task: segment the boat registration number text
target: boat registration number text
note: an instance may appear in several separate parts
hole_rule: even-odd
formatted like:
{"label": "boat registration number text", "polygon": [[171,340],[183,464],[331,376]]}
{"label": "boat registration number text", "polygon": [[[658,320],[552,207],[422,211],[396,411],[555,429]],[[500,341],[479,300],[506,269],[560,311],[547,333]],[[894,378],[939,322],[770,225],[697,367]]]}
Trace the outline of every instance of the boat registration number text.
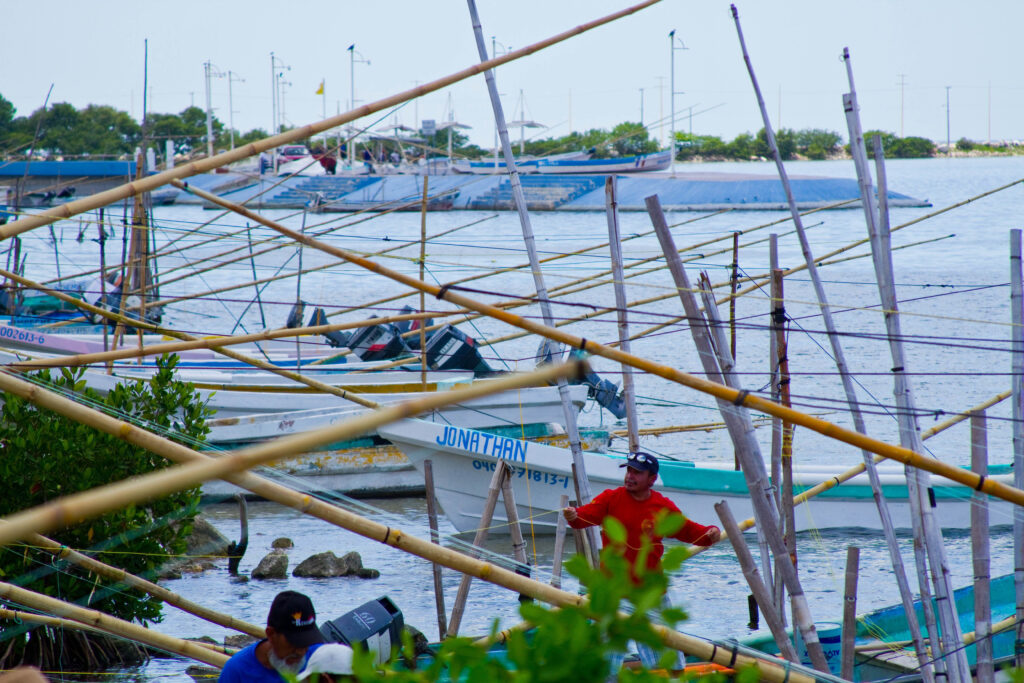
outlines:
{"label": "boat registration number text", "polygon": [[[565,489],[569,488],[570,479],[568,476],[556,474],[528,468],[509,465],[513,477],[515,477],[553,486],[560,486]],[[498,464],[493,461],[485,461],[473,459],[473,468],[477,470],[493,472]]]}

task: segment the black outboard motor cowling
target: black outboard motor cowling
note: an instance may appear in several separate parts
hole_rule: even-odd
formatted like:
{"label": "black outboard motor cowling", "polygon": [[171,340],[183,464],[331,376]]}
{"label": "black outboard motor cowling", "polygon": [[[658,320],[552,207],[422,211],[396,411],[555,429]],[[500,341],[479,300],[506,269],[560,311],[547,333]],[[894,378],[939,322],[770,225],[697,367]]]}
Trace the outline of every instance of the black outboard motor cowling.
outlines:
{"label": "black outboard motor cowling", "polygon": [[394,325],[389,323],[385,323],[357,329],[349,338],[348,345],[354,354],[364,361],[373,361],[393,359],[402,354],[410,352]]}
{"label": "black outboard motor cowling", "polygon": [[[430,327],[435,323],[431,317],[426,319],[410,320],[395,322],[394,325],[399,331],[403,335],[409,332],[417,332],[423,327]],[[420,338],[418,334],[414,334],[402,338],[410,349],[417,351],[420,350]],[[405,305],[399,312],[400,315],[408,314],[417,312],[418,310],[409,305]],[[426,336],[428,341],[435,331],[427,331]]]}
{"label": "black outboard motor cowling", "polygon": [[475,340],[451,325],[446,325],[434,333],[427,342],[426,349],[427,363],[430,368],[436,370],[472,370],[476,376],[486,375],[494,372],[483,359],[478,350]]}
{"label": "black outboard motor cowling", "polygon": [[[329,345],[334,348],[347,347],[351,336],[348,332],[337,330],[331,332],[321,333],[327,340]],[[324,309],[318,306],[314,311],[307,325],[308,327],[327,325],[328,321]]]}

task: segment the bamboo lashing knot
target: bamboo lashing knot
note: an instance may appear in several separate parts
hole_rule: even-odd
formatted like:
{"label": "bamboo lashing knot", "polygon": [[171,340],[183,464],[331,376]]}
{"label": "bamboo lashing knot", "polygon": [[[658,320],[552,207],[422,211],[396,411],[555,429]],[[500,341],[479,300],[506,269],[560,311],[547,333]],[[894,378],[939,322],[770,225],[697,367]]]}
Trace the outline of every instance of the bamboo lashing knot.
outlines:
{"label": "bamboo lashing knot", "polygon": [[736,397],[732,402],[735,406],[743,406],[744,402],[749,395],[750,391],[746,389],[740,389]]}
{"label": "bamboo lashing knot", "polygon": [[312,507],[314,500],[312,496],[307,494],[302,497],[302,504],[300,508],[301,512],[306,512]]}
{"label": "bamboo lashing knot", "polygon": [[984,483],[988,475],[979,475],[979,479],[977,484],[975,488],[976,491],[982,491]]}
{"label": "bamboo lashing knot", "polygon": [[479,574],[479,578],[486,580],[492,573],[492,565],[489,563],[484,563],[480,568]]}
{"label": "bamboo lashing knot", "polygon": [[441,285],[438,291],[434,296],[439,300],[444,300],[448,290],[452,285],[452,283],[446,283]]}
{"label": "bamboo lashing knot", "polygon": [[772,317],[773,323],[777,325],[781,325],[785,323],[788,319],[785,310],[785,306],[780,305],[772,309]]}
{"label": "bamboo lashing knot", "polygon": [[580,341],[579,348],[579,350],[584,351],[586,350],[586,345],[588,340],[584,337],[582,337]]}
{"label": "bamboo lashing knot", "polygon": [[900,373],[904,372],[905,367],[901,366],[899,366],[891,368],[891,372],[896,373]]}
{"label": "bamboo lashing knot", "polygon": [[390,526],[386,526],[386,532],[384,538],[382,539],[382,543],[387,544],[392,530]]}

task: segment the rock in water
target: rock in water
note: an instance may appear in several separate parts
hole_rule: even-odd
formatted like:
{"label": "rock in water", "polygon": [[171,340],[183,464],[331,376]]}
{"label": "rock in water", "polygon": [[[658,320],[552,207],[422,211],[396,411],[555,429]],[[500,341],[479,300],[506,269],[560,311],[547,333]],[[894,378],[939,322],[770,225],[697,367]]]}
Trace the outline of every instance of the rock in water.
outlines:
{"label": "rock in water", "polygon": [[286,537],[281,537],[274,540],[271,544],[272,548],[279,549],[289,549],[295,546],[292,540]]}
{"label": "rock in water", "polygon": [[357,575],[363,569],[363,565],[361,557],[359,553],[355,551],[350,551],[341,557],[339,561],[344,570],[341,575]]}
{"label": "rock in water", "polygon": [[282,550],[274,550],[264,557],[252,571],[250,576],[254,579],[265,579],[286,578],[288,567],[288,557]]}
{"label": "rock in water", "polygon": [[192,533],[186,538],[186,553],[190,556],[226,556],[229,540],[201,516],[197,516],[193,521]]}
{"label": "rock in water", "polygon": [[328,551],[310,556],[299,564],[291,574],[296,577],[303,577],[324,578],[340,576],[345,574],[344,568],[341,563],[341,559],[336,556],[330,551]]}

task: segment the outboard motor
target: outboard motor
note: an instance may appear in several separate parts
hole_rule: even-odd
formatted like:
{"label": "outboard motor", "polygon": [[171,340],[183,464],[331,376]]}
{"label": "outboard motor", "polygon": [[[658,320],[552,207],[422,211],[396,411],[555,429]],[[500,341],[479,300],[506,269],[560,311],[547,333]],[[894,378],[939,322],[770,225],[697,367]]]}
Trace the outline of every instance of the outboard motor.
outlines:
{"label": "outboard motor", "polygon": [[[329,345],[334,348],[348,347],[351,334],[347,332],[337,330],[331,332],[321,333],[327,340]],[[325,312],[322,307],[317,307],[314,311],[307,325],[310,327],[323,325],[327,325],[328,321]]]}
{"label": "outboard motor", "polygon": [[319,628],[326,641],[344,644],[354,648],[359,647],[374,654],[376,664],[383,664],[391,658],[393,651],[402,645],[400,635],[404,625],[404,618],[402,613],[388,597],[383,597],[366,603],[338,618],[325,623]]}
{"label": "outboard motor", "polygon": [[393,359],[403,353],[408,353],[409,349],[404,342],[395,326],[388,323],[360,328],[353,332],[348,341],[348,345],[354,354],[364,361],[373,361]]}
{"label": "outboard motor", "polygon": [[293,306],[288,315],[286,325],[288,329],[297,328],[302,326],[302,319],[306,303],[300,299]]}
{"label": "outboard motor", "polygon": [[[428,327],[433,325],[433,318],[401,321],[393,323],[402,335],[411,331],[416,332],[423,327]],[[418,334],[414,334],[402,338],[411,350],[420,351],[420,338]],[[418,312],[411,306],[407,305],[399,311],[400,315],[408,314]],[[428,331],[426,335],[427,341],[433,335],[434,331]]]}
{"label": "outboard motor", "polygon": [[436,370],[472,370],[476,376],[490,374],[494,372],[484,360],[477,349],[475,340],[451,325],[446,325],[434,333],[427,342],[426,349],[427,363],[430,368]]}
{"label": "outboard motor", "polygon": [[[617,384],[607,379],[602,379],[594,370],[588,370],[580,383],[588,386],[588,397],[594,400],[618,419],[626,417],[626,409],[624,397],[619,393]],[[584,352],[575,349],[571,354],[574,359],[584,357]]]}

